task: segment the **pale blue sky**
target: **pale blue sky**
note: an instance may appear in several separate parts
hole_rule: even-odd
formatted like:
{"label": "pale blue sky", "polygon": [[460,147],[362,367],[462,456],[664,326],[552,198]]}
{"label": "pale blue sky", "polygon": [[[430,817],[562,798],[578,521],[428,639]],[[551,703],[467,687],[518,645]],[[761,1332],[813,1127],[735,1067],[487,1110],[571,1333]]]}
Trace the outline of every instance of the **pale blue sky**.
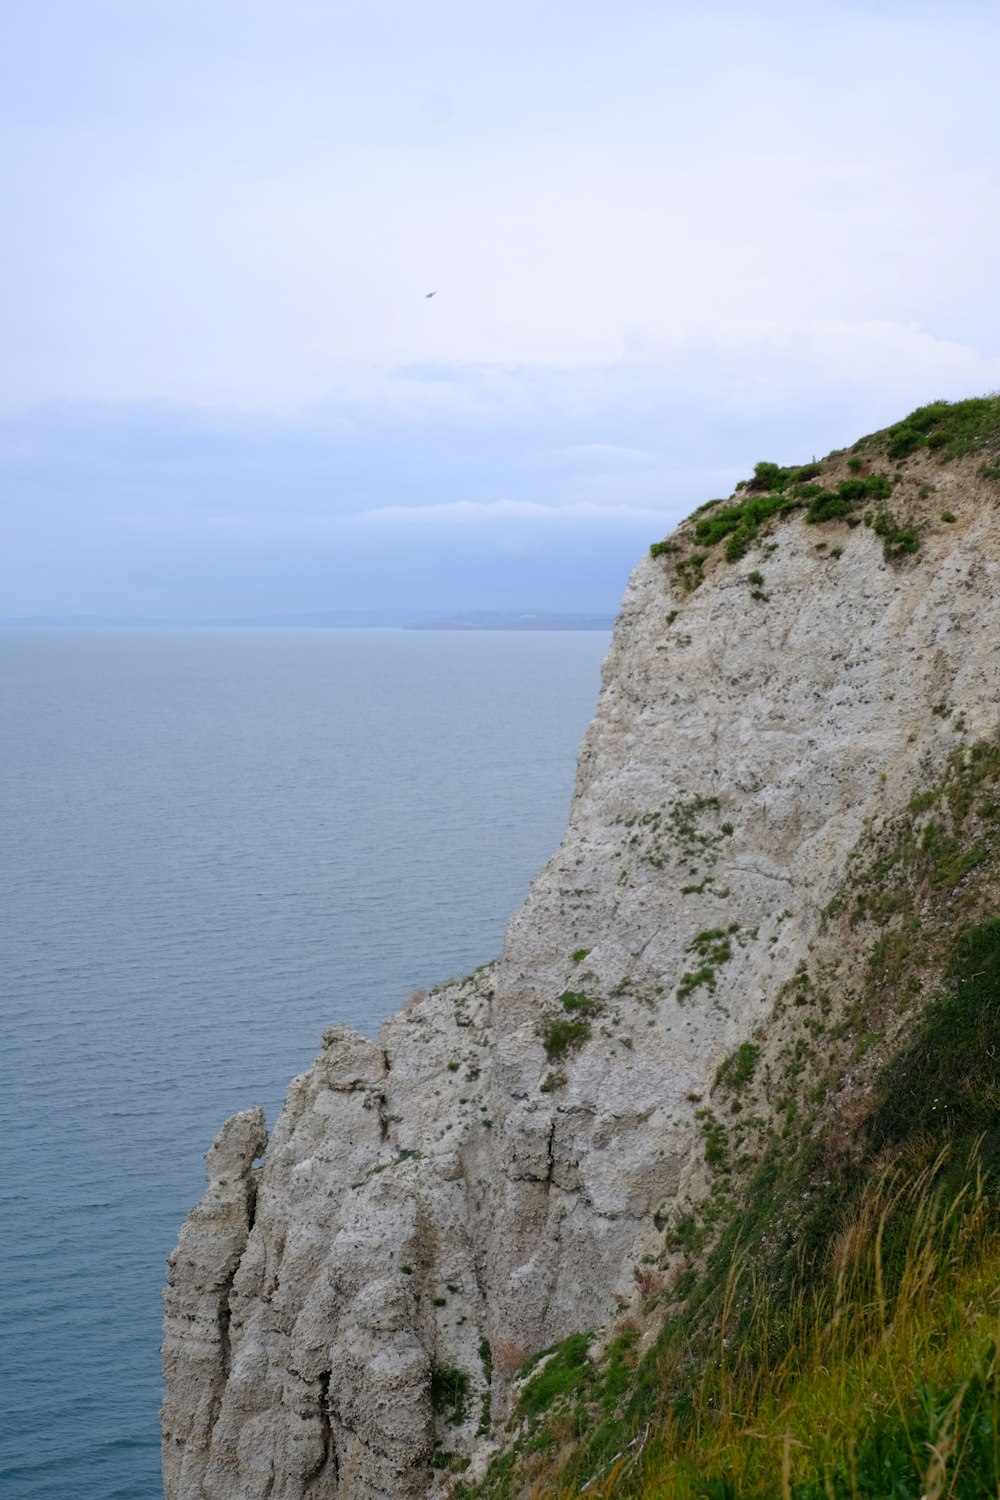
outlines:
{"label": "pale blue sky", "polygon": [[0,615],[71,613],[233,614],[402,605],[614,609],[631,565],[649,541],[767,457],[790,462],[837,446],[925,401],[1000,387],[1000,312],[995,290],[1000,221],[1000,12],[994,0],[817,0],[816,4],[539,0],[484,4],[371,0],[5,0],[0,9],[0,313],[4,332],[0,379]]}

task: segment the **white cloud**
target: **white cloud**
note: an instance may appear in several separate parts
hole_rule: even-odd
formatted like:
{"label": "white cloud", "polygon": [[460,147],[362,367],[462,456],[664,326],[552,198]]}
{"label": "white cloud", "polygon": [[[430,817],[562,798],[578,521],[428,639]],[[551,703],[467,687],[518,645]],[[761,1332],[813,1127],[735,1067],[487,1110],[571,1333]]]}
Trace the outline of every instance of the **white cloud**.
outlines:
{"label": "white cloud", "polygon": [[423,526],[444,524],[449,526],[532,525],[558,526],[583,522],[617,525],[629,521],[655,526],[661,524],[670,507],[649,508],[608,505],[579,501],[549,505],[506,499],[489,502],[456,501],[425,505],[379,507],[351,517],[349,523],[359,525]]}
{"label": "white cloud", "polygon": [[[926,325],[948,338],[1000,349],[992,263],[1000,229],[1000,175],[993,147],[1000,107],[991,77],[989,8],[911,6],[905,11],[824,1],[810,9],[766,2],[753,12],[718,0],[690,14],[673,7],[572,8],[514,6],[518,20],[432,1],[418,20],[403,7],[294,7],[288,17],[266,2],[238,10],[222,0],[213,19],[151,7],[147,21],[94,39],[89,19],[66,16],[68,56],[76,38],[94,70],[28,101],[29,72],[10,96],[2,151],[6,233],[0,268],[7,359],[0,400],[157,397],[275,412],[366,387],[405,363],[578,368],[615,363],[635,347],[720,343],[729,329],[787,325],[791,337],[819,326]],[[444,93],[454,106],[429,118],[425,99]],[[241,44],[233,55],[222,14],[238,23]],[[844,350],[856,365],[867,356],[863,338]]]}

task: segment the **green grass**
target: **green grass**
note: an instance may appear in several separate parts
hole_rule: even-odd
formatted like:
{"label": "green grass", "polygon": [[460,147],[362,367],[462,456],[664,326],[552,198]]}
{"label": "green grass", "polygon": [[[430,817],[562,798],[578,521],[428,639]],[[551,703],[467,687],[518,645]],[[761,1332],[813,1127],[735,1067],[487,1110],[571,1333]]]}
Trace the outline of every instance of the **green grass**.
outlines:
{"label": "green grass", "polygon": [[[856,1500],[983,1500],[1000,1495],[1000,925],[996,897],[1000,832],[1000,740],[955,748],[939,780],[916,795],[896,821],[875,827],[828,912],[869,944],[835,1011],[820,976],[803,964],[777,995],[773,1024],[797,1023],[800,1035],[766,1065],[754,1042],[741,1043],[720,1065],[714,1086],[730,1103],[743,1096],[728,1132],[710,1108],[697,1110],[702,1146],[715,1181],[708,1198],[674,1224],[668,1211],[653,1216],[667,1253],[683,1258],[659,1299],[666,1322],[647,1348],[626,1325],[601,1355],[572,1344],[507,1449],[471,1494],[498,1500],[521,1496],[629,1500]],[[778,1130],[763,1131],[759,1155],[742,1166],[740,1129],[765,1097],[779,1109]],[[828,1100],[846,1076],[850,1090],[829,1114],[810,1115],[810,1097]],[[886,1018],[912,1012],[885,1060]],[[731,936],[720,927],[699,932],[696,941],[706,952]],[[801,1048],[812,1035],[817,1073]],[[858,1093],[858,1067],[866,1070],[867,1093]]]}
{"label": "green grass", "polygon": [[537,1416],[547,1410],[558,1397],[564,1397],[591,1383],[595,1373],[587,1352],[591,1335],[577,1332],[561,1344],[553,1347],[539,1373],[525,1383],[519,1398],[518,1409],[520,1415]]}
{"label": "green grass", "polygon": [[549,1062],[561,1059],[580,1048],[584,1044],[591,1034],[590,1022],[585,1019],[576,1020],[556,1016],[542,1023],[541,1034],[544,1049]]}
{"label": "green grass", "polygon": [[[978,471],[986,480],[1000,479],[1000,463],[988,461],[1000,451],[1000,394],[951,403],[939,401],[922,406],[894,425],[860,440],[847,463],[852,477],[838,482],[833,490],[816,481],[823,473],[823,464],[784,467],[768,461],[756,464],[753,477],[738,484],[732,502],[713,501],[693,514],[693,536],[699,546],[713,547],[725,542],[725,558],[732,563],[744,556],[768,521],[805,507],[807,520],[814,524],[849,517],[864,500],[888,501],[894,484],[888,475],[876,472],[863,476],[864,456],[882,454],[896,464],[923,448],[945,461],[971,453],[982,453],[987,458]],[[876,532],[883,537],[886,557],[897,559],[917,550],[920,538],[912,524],[898,524],[888,515],[874,523]],[[676,573],[686,590],[693,590],[703,581],[705,554],[694,554],[677,562]],[[682,552],[681,543],[669,538],[652,544],[650,551],[653,557]],[[929,486],[923,486],[920,495],[931,492]]]}
{"label": "green grass", "polygon": [[856,447],[863,449],[885,445],[890,460],[899,461],[922,448],[926,448],[947,460],[1000,445],[1000,394],[956,402],[937,401],[919,408],[894,425],[863,440]]}
{"label": "green grass", "polygon": [[[1000,1375],[997,1358],[1000,1245],[994,1211],[973,1157],[965,1160],[957,1193],[940,1192],[933,1167],[917,1175],[886,1171],[868,1181],[850,1223],[830,1248],[827,1272],[821,1287],[793,1283],[785,1300],[776,1304],[755,1280],[749,1254],[734,1259],[716,1307],[714,1320],[692,1363],[675,1328],[656,1351],[656,1380],[665,1393],[656,1423],[635,1463],[619,1462],[586,1491],[602,1497],[733,1497],[737,1500],[847,1500],[863,1496],[875,1500],[995,1496],[1000,1475]],[[890,1265],[885,1243],[900,1219],[907,1228],[900,1252]],[[549,1492],[576,1496],[586,1463],[574,1463],[574,1482]]]}
{"label": "green grass", "polygon": [[713,1088],[721,1087],[730,1093],[739,1093],[753,1078],[760,1055],[760,1047],[750,1042],[744,1042],[720,1064],[716,1072]]}

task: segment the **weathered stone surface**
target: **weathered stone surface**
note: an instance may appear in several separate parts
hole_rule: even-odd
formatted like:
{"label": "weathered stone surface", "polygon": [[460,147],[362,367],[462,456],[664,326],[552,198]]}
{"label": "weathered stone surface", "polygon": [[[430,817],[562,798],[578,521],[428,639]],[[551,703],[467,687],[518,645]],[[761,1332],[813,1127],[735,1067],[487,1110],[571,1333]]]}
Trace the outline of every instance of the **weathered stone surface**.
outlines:
{"label": "weathered stone surface", "polygon": [[[583,744],[568,833],[508,931],[501,962],[388,1020],[376,1046],[345,1028],[332,1028],[314,1065],[293,1083],[265,1154],[255,1207],[250,1164],[264,1143],[259,1111],[234,1117],[209,1155],[210,1188],[186,1224],[170,1267],[165,1346],[164,1462],[167,1500],[284,1500],[341,1495],[390,1500],[433,1493],[433,1449],[472,1454],[487,1440],[483,1339],[509,1358],[610,1318],[620,1300],[635,1298],[635,1266],[662,1247],[662,1213],[704,1192],[706,1166],[695,1114],[722,1057],[766,1025],[775,995],[810,949],[824,908],[868,822],[900,807],[958,743],[996,730],[1000,673],[1000,514],[970,465],[941,475],[920,554],[894,565],[868,528],[837,527],[838,558],[816,547],[831,534],[792,516],[773,531],[774,548],[731,565],[712,559],[703,586],[685,594],[672,579],[670,559],[643,559],[630,581],[605,669],[600,705]],[[584,1018],[590,1034],[562,1057],[545,1055],[548,1022]],[[504,1415],[504,1361],[496,1360],[492,1417]],[[455,1404],[442,1371],[465,1374],[464,1398]],[[748,575],[764,570],[766,600],[751,600]],[[953,526],[929,524],[947,503],[960,515]]]}

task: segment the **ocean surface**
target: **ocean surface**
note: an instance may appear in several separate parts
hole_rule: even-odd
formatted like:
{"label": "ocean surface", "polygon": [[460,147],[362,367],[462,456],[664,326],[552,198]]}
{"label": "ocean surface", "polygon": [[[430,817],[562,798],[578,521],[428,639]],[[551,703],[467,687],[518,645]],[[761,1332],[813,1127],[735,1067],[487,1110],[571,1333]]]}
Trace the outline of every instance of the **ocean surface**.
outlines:
{"label": "ocean surface", "polygon": [[370,1034],[414,989],[469,970],[499,952],[504,928],[564,830],[580,737],[594,710],[607,634],[222,630],[0,634],[0,998],[0,1125],[5,1151],[0,1193],[0,1486],[2,1500],[156,1500],[161,1494],[158,1447],[160,1296],[165,1262],[185,1213],[203,1191],[203,1154],[227,1115],[259,1101],[272,1123],[289,1080],[313,1059],[324,1026],[343,1020]]}

